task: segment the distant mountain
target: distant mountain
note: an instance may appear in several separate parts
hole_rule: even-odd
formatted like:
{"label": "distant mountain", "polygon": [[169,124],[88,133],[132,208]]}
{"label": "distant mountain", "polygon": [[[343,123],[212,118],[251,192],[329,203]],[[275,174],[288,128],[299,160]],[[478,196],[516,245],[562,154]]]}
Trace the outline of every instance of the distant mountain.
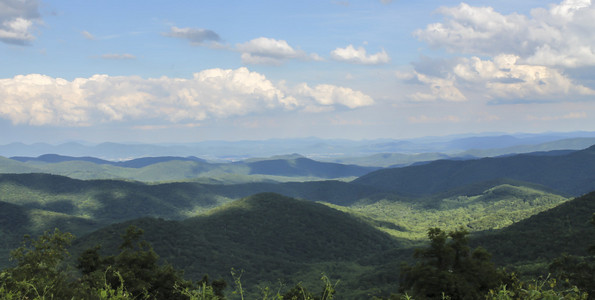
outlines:
{"label": "distant mountain", "polygon": [[175,157],[171,156],[139,158],[125,161],[109,161],[92,157],[76,157],[53,154],[47,154],[37,157],[27,157],[23,156],[13,157],[9,160],[0,158],[0,172],[11,173],[40,172],[63,175],[80,179],[128,179],[153,182],[160,181],[184,180],[202,178],[224,181],[229,180],[233,183],[240,181],[253,181],[266,180],[273,181],[272,177],[277,176],[277,179],[301,177],[309,180],[357,177],[378,169],[374,167],[365,167],[315,161],[298,155],[279,157],[255,159],[233,163],[211,163],[196,157]]}
{"label": "distant mountain", "polygon": [[[340,159],[347,164],[354,164],[350,159],[385,153],[418,154],[423,153],[441,153],[453,156],[475,156],[480,157],[529,152],[567,149],[576,150],[595,144],[595,132],[568,132],[566,133],[516,134],[504,134],[498,133],[416,138],[399,140],[389,139],[363,140],[359,141],[335,139],[305,138],[291,139],[278,139],[247,141],[209,141],[181,144],[163,144],[107,143],[95,144],[71,142],[57,145],[41,143],[32,144],[14,143],[0,146],[0,155],[5,157],[18,156],[37,156],[50,153],[79,157],[89,156],[107,160],[120,161],[143,157],[153,157],[172,156],[185,157],[194,156],[213,161],[236,161],[256,157],[267,157],[292,153],[299,153],[311,159],[330,161]],[[366,164],[366,166],[383,167],[403,163],[398,161],[387,164]],[[542,149],[531,148],[541,144]]]}
{"label": "distant mountain", "polygon": [[335,163],[330,163],[320,162],[303,157],[291,159],[274,159],[243,163],[250,167],[250,174],[278,175],[283,176],[309,176],[323,178],[336,178],[356,176],[360,176],[379,169],[376,167],[364,167],[353,165],[347,165]]}
{"label": "distant mountain", "polygon": [[128,168],[142,168],[153,164],[171,161],[175,160],[184,161],[206,162],[205,160],[194,157],[176,157],[172,156],[154,157],[145,157],[123,161],[110,161],[88,156],[82,157],[65,156],[56,154],[45,154],[37,157],[15,156],[10,158],[10,159],[22,162],[33,162],[56,163],[74,161],[79,161],[116,166]]}
{"label": "distant mountain", "polygon": [[363,176],[352,182],[356,184],[369,186],[387,191],[413,196],[421,196],[439,193],[476,183],[497,179],[506,178],[539,184],[569,195],[580,195],[595,189],[595,145],[589,148],[564,155],[539,155],[524,154],[504,157],[457,161],[451,160],[441,160],[422,165],[379,170]]}
{"label": "distant mountain", "polygon": [[184,269],[186,277],[197,280],[207,273],[213,278],[225,278],[231,283],[230,273],[231,267],[244,272],[242,279],[244,286],[253,290],[257,283],[273,283],[280,281],[291,286],[300,281],[318,279],[322,271],[332,277],[334,273],[344,276],[341,281],[347,291],[362,288],[357,276],[374,267],[364,262],[367,258],[398,247],[399,243],[388,235],[349,215],[323,205],[307,201],[302,201],[270,193],[252,196],[223,206],[204,216],[195,217],[179,222],[154,219],[141,219],[110,226],[78,239],[75,246],[79,249],[84,249],[101,243],[105,252],[116,252],[120,239],[117,233],[121,233],[131,224],[144,230],[144,236],[152,245],[161,258],[179,268]]}

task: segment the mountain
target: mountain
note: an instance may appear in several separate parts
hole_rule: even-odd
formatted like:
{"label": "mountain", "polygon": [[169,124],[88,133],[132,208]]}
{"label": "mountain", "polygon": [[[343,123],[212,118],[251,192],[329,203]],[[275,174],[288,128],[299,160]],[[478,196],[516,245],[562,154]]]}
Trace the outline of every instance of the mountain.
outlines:
{"label": "mountain", "polygon": [[32,162],[55,163],[75,161],[89,162],[96,164],[117,166],[127,168],[142,168],[153,164],[177,160],[178,161],[187,161],[206,162],[205,160],[194,157],[177,157],[173,156],[153,157],[145,157],[123,161],[110,161],[88,156],[82,157],[65,156],[56,154],[45,154],[37,157],[15,156],[10,158],[10,159],[22,162]]}
{"label": "mountain", "polygon": [[250,174],[277,175],[286,176],[309,176],[323,178],[336,178],[356,176],[360,176],[379,169],[376,167],[364,167],[353,165],[347,165],[335,163],[330,163],[320,162],[303,157],[284,159],[271,159],[242,163],[249,166],[250,170]]}
{"label": "mountain", "polygon": [[595,145],[589,148],[564,155],[523,154],[505,157],[489,158],[457,161],[453,160],[441,160],[422,165],[379,170],[363,176],[352,182],[356,184],[365,185],[391,192],[395,192],[412,196],[424,196],[443,192],[476,183],[503,178],[524,181],[539,184],[569,195],[580,195],[595,189]]}
{"label": "mountain", "polygon": [[321,272],[340,275],[346,290],[366,290],[358,282],[358,276],[374,266],[360,262],[371,256],[399,247],[399,242],[369,225],[347,214],[317,203],[298,200],[272,193],[262,193],[242,199],[216,209],[206,215],[190,218],[183,221],[168,221],[146,218],[112,225],[80,238],[75,242],[77,249],[84,249],[100,243],[106,253],[115,252],[120,241],[116,233],[123,233],[126,227],[133,225],[145,230],[144,238],[151,243],[161,258],[178,268],[184,269],[186,277],[197,280],[207,273],[213,278],[224,278],[231,283],[230,269],[243,270],[242,283],[251,290],[259,283],[274,283],[279,280],[290,286],[305,280],[318,279]]}
{"label": "mountain", "polygon": [[588,248],[594,244],[595,228],[590,222],[595,210],[595,191],[574,199],[553,208],[511,225],[506,228],[473,238],[471,243],[481,245],[491,252],[495,261],[500,264],[519,264],[549,261],[565,253],[576,255],[585,255]]}
{"label": "mountain", "polygon": [[213,181],[237,183],[238,182],[267,181],[295,181],[342,178],[354,178],[378,169],[379,168],[320,162],[300,156],[279,157],[255,159],[233,163],[211,163],[196,157],[176,157],[172,156],[139,158],[125,161],[109,161],[93,157],[75,157],[52,154],[47,154],[36,157],[15,156],[8,160],[0,157],[0,170],[9,173],[41,172],[62,175],[80,179],[130,179],[150,182],[163,181],[207,179]]}
{"label": "mountain", "polygon": [[[305,138],[244,141],[209,141],[181,144],[158,144],[110,143],[92,144],[81,142],[72,142],[55,145],[41,143],[31,144],[13,143],[0,146],[0,155],[5,157],[16,156],[36,156],[51,153],[68,156],[89,156],[107,160],[118,161],[142,157],[181,156],[180,157],[196,156],[212,161],[236,161],[256,157],[265,157],[290,153],[300,153],[312,159],[330,161],[341,158],[347,164],[354,163],[348,158],[356,158],[385,153],[417,154],[424,153],[442,153],[454,156],[495,156],[516,153],[569,149],[577,150],[587,147],[586,140],[590,139],[589,145],[595,144],[595,132],[566,132],[565,133],[515,134],[494,133],[458,135],[439,137],[428,137],[402,140],[388,139],[362,140],[358,141],[334,139]],[[542,149],[534,149],[530,147],[544,143]],[[475,153],[461,153],[469,150],[480,151]],[[478,155],[482,151],[490,155]],[[375,165],[370,166],[383,167],[387,165]],[[388,165],[400,164],[400,161]],[[545,147],[549,142],[551,147]]]}

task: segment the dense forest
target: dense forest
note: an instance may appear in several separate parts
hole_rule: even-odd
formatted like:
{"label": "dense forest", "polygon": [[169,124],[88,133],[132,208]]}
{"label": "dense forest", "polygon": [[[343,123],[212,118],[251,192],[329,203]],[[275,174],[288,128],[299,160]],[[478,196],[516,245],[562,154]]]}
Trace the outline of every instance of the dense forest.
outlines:
{"label": "dense forest", "polygon": [[[246,161],[235,165],[211,164],[196,158],[177,159],[172,157],[146,159],[117,164],[87,157],[83,160],[47,155],[36,161],[24,157],[0,160],[0,169],[22,170],[0,173],[0,295],[4,299],[482,299],[595,299],[595,191],[595,164],[595,147],[577,151],[560,151],[477,159],[442,160],[401,167],[383,169],[317,162],[296,155]],[[189,171],[188,178],[201,174],[227,174],[212,180],[177,180],[141,182],[125,178],[84,179],[80,177],[98,178],[117,169],[120,174],[146,174],[147,178],[167,178],[154,175],[176,169]],[[67,168],[72,175],[87,172],[88,176],[62,176]],[[58,175],[49,174],[54,166]]]}

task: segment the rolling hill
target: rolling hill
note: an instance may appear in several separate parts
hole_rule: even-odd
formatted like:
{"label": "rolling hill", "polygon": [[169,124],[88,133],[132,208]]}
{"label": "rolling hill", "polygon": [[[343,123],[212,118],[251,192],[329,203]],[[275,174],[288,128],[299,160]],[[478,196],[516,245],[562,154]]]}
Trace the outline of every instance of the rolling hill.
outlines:
{"label": "rolling hill", "polygon": [[481,244],[492,253],[495,261],[501,264],[518,264],[549,261],[565,253],[576,255],[585,255],[589,247],[595,245],[595,226],[589,223],[595,211],[595,191],[582,196],[518,222],[498,231],[493,231],[473,239],[473,244]]}
{"label": "rolling hill", "polygon": [[257,284],[275,284],[279,280],[290,286],[302,281],[309,284],[312,279],[318,280],[321,272],[340,277],[345,285],[344,291],[352,294],[365,293],[367,288],[358,283],[358,276],[376,267],[364,262],[367,258],[399,247],[399,242],[357,218],[320,204],[298,200],[271,193],[262,193],[242,199],[216,209],[206,215],[190,218],[183,221],[169,221],[146,218],[112,225],[80,238],[76,242],[77,249],[86,249],[100,243],[106,253],[115,252],[120,241],[116,233],[122,233],[127,226],[134,225],[144,230],[146,240],[150,242],[162,259],[185,271],[187,277],[197,280],[207,273],[213,278],[224,278],[231,283],[230,269],[244,270],[243,283],[252,292]]}
{"label": "rolling hill", "polygon": [[276,181],[297,181],[344,178],[354,178],[379,169],[375,167],[367,167],[315,161],[301,156],[277,157],[258,159],[253,159],[232,163],[211,163],[195,157],[147,157],[123,161],[109,161],[91,157],[76,157],[48,154],[37,157],[14,157],[10,159],[0,158],[0,173],[17,173],[36,172],[62,175],[80,179],[126,179],[150,182],[185,180],[201,180],[231,182]]}
{"label": "rolling hill", "polygon": [[481,182],[504,178],[529,182],[546,186],[565,194],[577,196],[595,190],[595,146],[564,155],[522,154],[512,156],[459,161],[449,160],[441,160],[422,165],[379,170],[363,176],[353,181],[354,184],[366,185],[390,192],[395,192],[411,196],[425,196],[438,193]]}

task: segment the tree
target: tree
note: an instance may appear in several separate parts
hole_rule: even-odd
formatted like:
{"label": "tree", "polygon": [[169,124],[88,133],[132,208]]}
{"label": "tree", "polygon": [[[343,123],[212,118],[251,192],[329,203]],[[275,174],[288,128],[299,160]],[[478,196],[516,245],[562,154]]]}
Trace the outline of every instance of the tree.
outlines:
{"label": "tree", "polygon": [[446,296],[456,299],[480,299],[491,289],[497,287],[507,279],[506,273],[497,269],[490,261],[491,255],[484,249],[480,247],[471,252],[468,245],[467,230],[461,229],[447,233],[438,228],[430,228],[427,235],[430,240],[429,247],[415,250],[414,256],[418,261],[414,266],[402,265],[400,281],[400,292],[410,294],[416,299],[441,299]]}
{"label": "tree", "polygon": [[[570,255],[564,254],[552,262],[549,267],[549,271],[557,278],[563,282],[567,282],[566,287],[574,285],[582,291],[589,293],[589,299],[595,299],[595,245],[592,245],[588,250],[591,255],[581,256]],[[594,213],[590,222],[595,226],[595,213]]]}
{"label": "tree", "polygon": [[159,257],[148,242],[141,239],[144,230],[130,225],[122,236],[122,242],[119,247],[120,253],[114,256],[102,256],[99,252],[99,246],[88,249],[79,256],[77,267],[83,275],[83,281],[88,283],[92,290],[101,289],[106,281],[112,290],[117,290],[123,283],[123,288],[135,298],[164,299],[187,299],[192,298],[190,294],[194,289],[208,288],[213,294],[216,299],[224,299],[223,292],[227,284],[222,280],[210,281],[206,275],[202,281],[198,282],[195,287],[190,281],[183,279],[182,273],[168,264],[159,265]]}
{"label": "tree", "polygon": [[75,237],[69,233],[63,233],[56,228],[52,234],[48,231],[34,240],[28,235],[25,236],[21,246],[11,252],[11,260],[16,261],[16,266],[5,270],[0,277],[2,287],[13,292],[15,294],[21,295],[23,299],[34,298],[44,298],[69,299],[75,295],[76,290],[73,284],[69,279],[68,274],[63,264],[64,259],[70,255],[67,249]]}

